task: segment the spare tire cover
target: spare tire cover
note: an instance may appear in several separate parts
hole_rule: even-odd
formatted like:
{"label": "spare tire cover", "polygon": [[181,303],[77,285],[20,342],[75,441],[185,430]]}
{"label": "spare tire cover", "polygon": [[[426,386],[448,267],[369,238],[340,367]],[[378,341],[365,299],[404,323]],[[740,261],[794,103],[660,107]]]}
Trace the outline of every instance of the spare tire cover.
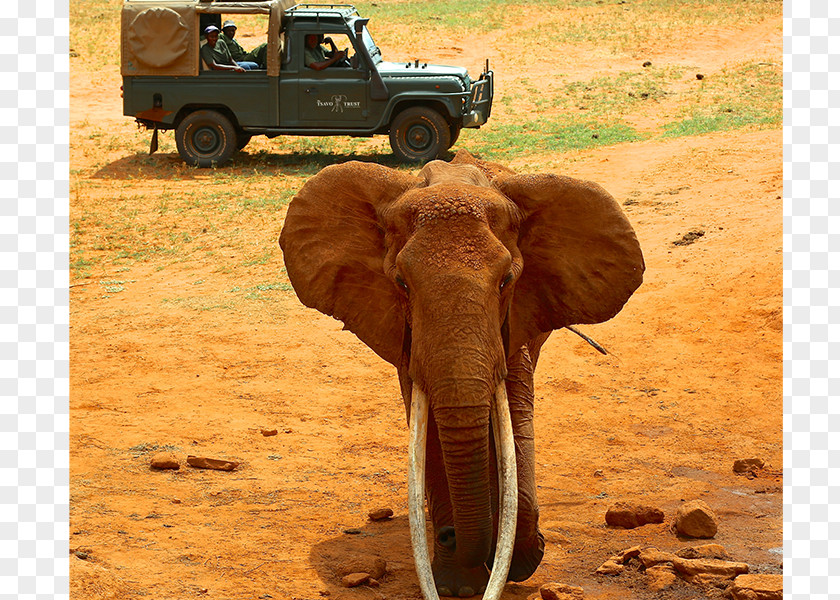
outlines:
{"label": "spare tire cover", "polygon": [[188,38],[189,30],[178,13],[169,8],[154,7],[143,11],[136,16],[129,27],[127,42],[130,50],[139,62],[147,66],[155,68],[165,67],[177,61],[188,49]]}

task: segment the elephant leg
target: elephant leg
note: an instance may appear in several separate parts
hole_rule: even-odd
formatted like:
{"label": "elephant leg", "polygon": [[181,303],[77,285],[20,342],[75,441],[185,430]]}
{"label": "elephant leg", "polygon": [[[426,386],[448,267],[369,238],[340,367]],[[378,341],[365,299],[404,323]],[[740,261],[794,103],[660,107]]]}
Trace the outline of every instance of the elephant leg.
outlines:
{"label": "elephant leg", "polygon": [[484,592],[490,575],[483,565],[476,568],[466,568],[456,562],[454,552],[456,542],[451,500],[445,471],[437,426],[430,411],[428,430],[426,457],[426,493],[433,526],[434,544],[434,553],[432,563],[432,570],[438,592],[442,596],[452,596],[467,597]]}
{"label": "elephant leg", "polygon": [[513,427],[516,450],[518,482],[518,507],[516,536],[508,579],[512,581],[522,581],[530,577],[539,565],[544,555],[544,539],[538,527],[539,511],[536,495],[534,429],[533,425],[534,401],[533,381],[534,365],[527,347],[523,347],[508,362],[507,390]]}

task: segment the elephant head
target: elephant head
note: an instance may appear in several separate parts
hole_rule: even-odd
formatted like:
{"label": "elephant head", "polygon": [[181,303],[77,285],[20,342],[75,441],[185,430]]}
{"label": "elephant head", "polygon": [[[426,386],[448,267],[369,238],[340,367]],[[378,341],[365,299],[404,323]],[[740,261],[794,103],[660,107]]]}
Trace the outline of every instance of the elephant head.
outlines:
{"label": "elephant head", "polygon": [[[353,162],[329,166],[310,179],[290,203],[280,240],[289,277],[301,302],[339,320],[377,354],[397,368],[406,411],[417,413],[416,402],[428,402],[428,440],[415,440],[427,457],[426,493],[437,536],[432,567],[438,591],[447,595],[471,595],[488,585],[487,564],[503,565],[500,578],[521,580],[533,573],[542,556],[542,538],[537,531],[532,439],[533,370],[540,347],[552,330],[575,324],[598,323],[615,316],[641,282],[645,264],[634,231],[613,198],[597,184],[551,174],[518,174],[500,165],[480,161],[461,150],[451,162],[432,161],[415,176],[376,164]],[[514,511],[519,498],[513,558],[493,558],[494,532],[499,526],[498,506],[512,491],[496,482],[492,448],[506,445],[491,433],[510,404],[519,486],[513,485]],[[415,415],[422,430],[426,415]],[[509,552],[500,541],[497,553]]]}

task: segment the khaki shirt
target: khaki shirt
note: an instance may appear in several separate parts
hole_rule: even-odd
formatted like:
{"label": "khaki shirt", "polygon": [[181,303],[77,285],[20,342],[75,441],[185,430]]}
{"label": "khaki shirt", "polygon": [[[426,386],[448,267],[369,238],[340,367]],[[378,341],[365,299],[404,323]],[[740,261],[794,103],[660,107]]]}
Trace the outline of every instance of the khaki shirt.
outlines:
{"label": "khaki shirt", "polygon": [[232,58],[237,62],[245,60],[247,53],[241,45],[233,38],[229,38],[226,34],[222,33],[219,37],[219,42],[225,41],[224,43],[228,49]]}
{"label": "khaki shirt", "polygon": [[322,46],[318,45],[313,49],[306,47],[304,51],[304,63],[306,67],[310,67],[311,63],[319,63],[327,60]]}
{"label": "khaki shirt", "polygon": [[214,48],[207,44],[201,47],[200,53],[202,58],[209,68],[212,68],[212,64],[215,62],[217,64],[232,65],[236,64],[233,59],[230,52],[220,37]]}

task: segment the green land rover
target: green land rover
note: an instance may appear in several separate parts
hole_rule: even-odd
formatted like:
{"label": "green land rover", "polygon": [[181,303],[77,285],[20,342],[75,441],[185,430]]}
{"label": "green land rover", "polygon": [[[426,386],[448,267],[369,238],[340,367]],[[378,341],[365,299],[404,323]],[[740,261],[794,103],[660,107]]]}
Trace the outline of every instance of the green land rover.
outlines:
{"label": "green land rover", "polygon": [[[294,4],[289,0],[124,0],[122,12],[121,66],[124,114],[152,131],[151,152],[157,148],[158,131],[174,130],[179,154],[187,163],[201,167],[223,165],[255,135],[353,136],[357,138],[389,133],[392,150],[401,160],[419,162],[436,158],[453,145],[463,127],[478,128],[489,119],[493,95],[493,74],[488,65],[477,80],[472,80],[465,68],[410,62],[385,62],[367,28],[368,19],[362,18],[353,6],[344,4]],[[224,19],[232,19],[238,15],[263,15],[268,26],[262,67],[242,72],[210,69],[200,55],[206,27],[213,24],[221,30]],[[345,59],[319,71],[304,65],[305,40],[309,35],[328,36],[334,47],[343,48]]]}

